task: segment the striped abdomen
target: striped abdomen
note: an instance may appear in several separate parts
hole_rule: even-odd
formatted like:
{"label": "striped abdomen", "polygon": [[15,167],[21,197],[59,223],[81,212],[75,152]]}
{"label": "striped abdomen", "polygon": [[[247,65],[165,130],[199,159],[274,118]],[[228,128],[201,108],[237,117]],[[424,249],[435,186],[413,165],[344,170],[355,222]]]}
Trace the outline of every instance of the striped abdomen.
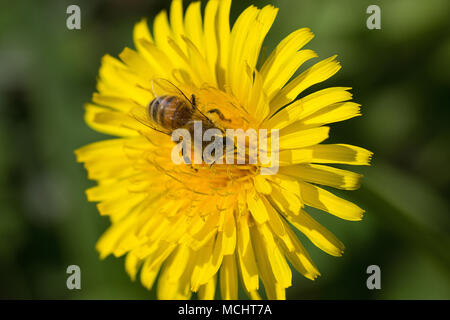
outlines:
{"label": "striped abdomen", "polygon": [[148,108],[148,114],[150,119],[164,128],[170,130],[174,130],[182,127],[192,118],[193,112],[192,108],[189,107],[186,102],[179,98],[175,96],[160,96],[162,97],[157,97],[150,102]]}

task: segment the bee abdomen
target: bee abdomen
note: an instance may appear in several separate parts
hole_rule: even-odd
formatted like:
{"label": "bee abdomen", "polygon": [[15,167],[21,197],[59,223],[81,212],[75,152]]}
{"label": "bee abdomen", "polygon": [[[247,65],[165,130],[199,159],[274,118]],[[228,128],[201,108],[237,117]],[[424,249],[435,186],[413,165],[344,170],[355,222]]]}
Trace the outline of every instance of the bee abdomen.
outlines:
{"label": "bee abdomen", "polygon": [[154,122],[158,124],[167,129],[172,130],[183,126],[192,116],[192,111],[186,103],[182,100],[175,96],[162,96],[154,99],[150,102],[148,110],[148,114],[150,119]]}

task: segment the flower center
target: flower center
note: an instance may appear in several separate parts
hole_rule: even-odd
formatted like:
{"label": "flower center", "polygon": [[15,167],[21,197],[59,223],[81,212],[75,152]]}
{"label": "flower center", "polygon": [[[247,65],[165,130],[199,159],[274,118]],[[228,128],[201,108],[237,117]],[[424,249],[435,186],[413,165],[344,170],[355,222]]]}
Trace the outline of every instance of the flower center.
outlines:
{"label": "flower center", "polygon": [[[209,87],[199,89],[183,90],[186,97],[192,97],[194,110],[198,111],[199,115],[195,116],[182,128],[187,136],[177,136],[179,131],[172,131],[171,148],[164,148],[157,151],[162,156],[152,163],[164,173],[180,183],[185,188],[197,193],[208,194],[219,192],[226,192],[235,193],[238,187],[249,182],[259,171],[259,166],[256,159],[251,159],[250,149],[257,147],[257,141],[252,141],[258,135],[250,135],[252,131],[256,132],[255,121],[232,95],[218,89]],[[173,155],[183,159],[184,163],[174,160]],[[178,151],[173,149],[179,146]]]}

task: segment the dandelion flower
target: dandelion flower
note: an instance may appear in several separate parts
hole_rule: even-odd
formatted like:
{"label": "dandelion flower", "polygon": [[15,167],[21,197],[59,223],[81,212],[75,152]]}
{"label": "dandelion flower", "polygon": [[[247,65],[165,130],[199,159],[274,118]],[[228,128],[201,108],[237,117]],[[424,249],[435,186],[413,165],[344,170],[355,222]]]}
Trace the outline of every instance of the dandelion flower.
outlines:
{"label": "dandelion flower", "polygon": [[[87,190],[87,200],[97,202],[100,214],[110,217],[111,225],[96,244],[102,259],[111,254],[117,257],[125,256],[125,269],[133,281],[139,276],[141,283],[150,290],[156,283],[158,299],[189,299],[194,292],[202,299],[213,299],[218,289],[221,299],[238,299],[238,282],[250,298],[259,299],[264,289],[267,299],[285,299],[285,289],[292,285],[291,266],[307,278],[314,280],[320,273],[296,235],[295,229],[302,233],[316,246],[330,255],[341,256],[345,245],[306,212],[307,207],[314,207],[346,220],[356,221],[361,219],[364,211],[356,205],[336,196],[320,186],[349,190],[358,189],[361,175],[328,165],[333,164],[368,165],[372,154],[363,148],[344,144],[321,144],[329,135],[328,124],[360,116],[360,106],[353,102],[349,87],[331,87],[297,98],[304,90],[333,76],[341,68],[335,56],[319,61],[294,77],[295,72],[307,61],[318,56],[314,51],[302,48],[314,37],[307,27],[293,32],[280,42],[266,60],[258,63],[262,44],[276,17],[277,9],[270,5],[261,9],[251,6],[242,12],[231,28],[229,21],[231,0],[209,0],[202,16],[200,2],[191,3],[184,14],[182,0],[173,0],[169,15],[164,11],[155,16],[152,34],[145,19],[136,24],[133,35],[136,50],[125,48],[119,55],[120,60],[105,54],[102,60],[96,94],[86,106],[85,121],[92,129],[117,137],[85,146],[76,151],[77,160],[84,163],[90,178],[99,184]],[[174,143],[170,136],[148,127],[133,114],[132,110],[145,111],[156,94],[152,87],[154,79],[167,79],[188,96],[196,96],[199,111],[214,108],[228,128],[278,129],[279,135],[279,169],[275,175],[261,175],[261,164],[176,164],[170,159]]]}

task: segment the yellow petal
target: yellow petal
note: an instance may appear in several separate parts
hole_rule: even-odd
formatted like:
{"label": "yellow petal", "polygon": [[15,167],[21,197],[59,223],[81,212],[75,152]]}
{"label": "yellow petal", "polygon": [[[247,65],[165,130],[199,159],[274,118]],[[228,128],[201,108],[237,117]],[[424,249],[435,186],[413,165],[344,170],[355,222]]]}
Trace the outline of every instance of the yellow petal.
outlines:
{"label": "yellow petal", "polygon": [[312,164],[301,164],[297,165],[283,167],[279,169],[279,174],[284,174],[304,180],[304,181],[333,187],[346,190],[355,190],[359,188],[362,175],[349,171],[322,165]]}
{"label": "yellow petal", "polygon": [[118,155],[123,156],[123,147],[126,139],[110,139],[106,140],[92,143],[75,150],[75,154],[78,162],[85,162],[90,160],[94,160],[103,158],[107,154]]}
{"label": "yellow petal", "polygon": [[204,38],[205,56],[207,61],[210,68],[210,72],[213,76],[216,82],[216,65],[218,53],[218,49],[216,29],[216,17],[218,9],[219,1],[217,0],[210,0],[206,5],[205,11],[204,30]]}
{"label": "yellow petal", "polygon": [[352,99],[352,94],[348,90],[352,88],[342,87],[331,87],[312,93],[292,103],[278,112],[265,122],[264,127],[281,129],[297,121],[299,121],[321,110],[330,105]]}
{"label": "yellow petal", "polygon": [[229,19],[231,3],[231,0],[223,0],[219,2],[219,7],[217,21],[218,57],[217,76],[220,89],[225,85],[226,81],[228,60],[230,44],[230,28]]}
{"label": "yellow petal", "polygon": [[191,251],[187,246],[180,244],[167,261],[165,268],[165,272],[167,276],[172,282],[176,282],[182,277],[185,272],[189,262],[189,259],[193,259],[193,254],[192,256]]}
{"label": "yellow petal", "polygon": [[286,300],[286,295],[285,288],[282,286],[276,283],[268,283],[264,285],[267,297],[270,300]]}
{"label": "yellow petal", "polygon": [[343,121],[361,115],[360,110],[360,105],[356,103],[352,102],[346,102],[344,103],[339,103],[328,106],[306,118],[301,121],[304,127],[311,126],[318,126],[331,123]]}
{"label": "yellow petal", "polygon": [[108,229],[99,239],[96,244],[96,249],[100,254],[100,258],[103,259],[113,252],[116,248],[117,243],[125,234],[131,227],[132,229],[135,217],[131,215],[130,217],[112,225]]}
{"label": "yellow petal", "polygon": [[192,67],[192,72],[195,72],[197,74],[197,78],[200,79],[200,84],[215,84],[215,77],[210,72],[208,64],[206,60],[200,51],[190,39],[186,37],[182,37],[187,46],[187,50],[189,55],[189,63]]}
{"label": "yellow petal", "polygon": [[270,183],[269,182],[265,177],[261,175],[257,175],[254,180],[255,189],[259,192],[263,194],[269,194],[272,192],[272,188]]}
{"label": "yellow petal", "polygon": [[251,191],[247,193],[247,202],[248,208],[256,222],[259,223],[263,223],[268,220],[268,214],[266,206],[259,195],[259,194],[253,191]]}
{"label": "yellow petal", "polygon": [[326,80],[335,74],[340,68],[339,63],[335,60],[336,56],[329,57],[331,58],[320,61],[302,73],[290,82],[282,89],[277,94],[270,102],[271,111],[275,111],[294,100],[301,92],[313,85]]}
{"label": "yellow petal", "polygon": [[[179,67],[184,64],[179,57],[175,54],[172,48],[169,44],[169,40],[172,36],[172,31],[170,27],[167,12],[163,10],[155,17],[154,22],[153,30],[155,43],[156,45],[144,40],[141,40],[142,44],[147,44],[147,50],[151,50],[153,54],[158,53],[158,57],[157,61],[160,60],[164,63],[165,67],[164,68],[168,67],[168,61],[170,61],[169,65],[173,65],[175,67]],[[172,70],[172,66],[170,69],[167,69],[168,73],[170,74]]]}
{"label": "yellow petal", "polygon": [[185,34],[183,19],[183,5],[182,0],[173,0],[171,4],[170,11],[170,22],[172,29],[172,34],[175,40],[182,50],[186,53],[186,48],[183,42],[182,38]]}
{"label": "yellow petal", "polygon": [[312,243],[325,252],[331,255],[336,256],[341,256],[345,247],[332,233],[316,221],[311,217],[304,211],[300,210],[299,214],[295,215],[290,214],[286,213],[287,220],[306,236]]}
{"label": "yellow petal", "polygon": [[215,239],[212,238],[201,248],[197,250],[196,255],[195,264],[192,272],[191,279],[191,286],[190,290],[194,292],[198,291],[200,286],[206,283],[210,280],[204,278],[204,273],[209,269],[210,265],[210,258],[213,252],[214,245]]}
{"label": "yellow petal", "polygon": [[169,48],[167,40],[172,34],[169,23],[167,15],[167,12],[164,10],[157,14],[157,15],[154,20],[153,31],[154,29],[155,42],[158,47],[164,50]]}
{"label": "yellow petal", "polygon": [[276,243],[272,232],[266,223],[257,226],[258,231],[262,242],[263,250],[264,251],[270,266],[271,272],[273,275],[277,284],[278,284],[285,288],[291,286],[292,282],[292,275],[291,270],[286,261],[284,256],[279,249],[278,244]]}
{"label": "yellow petal", "polygon": [[318,277],[320,273],[317,268],[314,264],[308,253],[300,242],[295,234],[288,224],[284,222],[286,230],[292,243],[293,243],[295,249],[292,251],[283,246],[284,252],[286,256],[295,269],[307,278],[313,280]]}
{"label": "yellow petal", "polygon": [[194,45],[198,49],[202,56],[204,56],[204,38],[202,26],[201,5],[201,1],[197,1],[190,4],[187,9],[186,12],[184,24],[184,28],[186,33],[186,37],[191,40]]}
{"label": "yellow petal", "polygon": [[[193,261],[195,261],[195,257],[192,257],[186,267],[182,273],[181,277],[175,280],[171,279],[167,268],[164,267],[158,280],[157,293],[158,299],[167,300],[180,300],[189,299],[192,293],[190,290],[190,275],[192,271],[193,265]],[[141,272],[141,278],[142,276],[143,269]]]}
{"label": "yellow petal", "polygon": [[249,36],[249,40],[243,53],[244,53],[243,59],[246,60],[251,69],[254,69],[256,66],[258,58],[260,54],[261,47],[266,36],[273,24],[279,9],[271,5],[265,5],[259,12],[252,30],[255,32],[254,35]]}
{"label": "yellow petal", "polygon": [[190,300],[192,293],[189,289],[188,283],[186,280],[178,282],[170,282],[166,277],[160,276],[158,281],[157,292],[157,298],[160,300]]}
{"label": "yellow petal", "polygon": [[235,257],[234,255],[229,255],[224,257],[222,265],[220,271],[220,280],[221,298],[224,300],[236,300],[238,297],[238,292],[237,273]]}
{"label": "yellow petal", "polygon": [[200,277],[199,283],[202,285],[206,284],[209,281],[216,275],[222,263],[224,255],[224,243],[223,238],[224,240],[223,232],[219,232],[217,236],[216,240],[214,244],[214,248],[204,269],[202,269],[202,274]]}
{"label": "yellow petal", "polygon": [[248,34],[253,26],[259,11],[256,7],[250,6],[242,12],[236,21],[231,32],[230,47],[227,70],[227,76],[226,80],[236,98],[244,105],[247,105],[249,88],[250,90],[251,80],[248,76],[247,70],[251,69],[246,60],[242,59],[242,57],[246,43]]}
{"label": "yellow petal", "polygon": [[213,300],[215,296],[216,284],[217,280],[217,276],[214,276],[205,284],[200,287],[199,290],[198,295],[199,299],[204,300]]}
{"label": "yellow petal", "polygon": [[131,252],[127,254],[125,261],[125,267],[126,271],[129,275],[132,281],[135,281],[138,270],[141,264],[142,260],[140,259],[135,255]]}
{"label": "yellow petal", "polygon": [[139,22],[135,24],[135,26],[133,30],[133,38],[136,49],[140,52],[144,51],[143,50],[141,45],[139,41],[140,39],[144,39],[150,42],[153,42],[153,40],[147,25],[147,19],[143,18]]}
{"label": "yellow petal", "polygon": [[193,233],[191,238],[192,242],[190,244],[192,249],[197,250],[201,247],[213,237],[217,232],[217,226],[219,218],[219,214],[217,213],[213,213],[208,216],[206,222],[198,232]]}
{"label": "yellow petal", "polygon": [[[273,272],[273,270],[268,257],[266,244],[262,238],[257,227],[253,227],[251,230],[251,236],[255,251],[255,255],[258,262],[258,266],[259,274],[263,283],[268,299],[285,299],[284,287],[278,283]],[[277,250],[273,245],[269,250]]]}
{"label": "yellow petal", "polygon": [[233,211],[231,209],[226,215],[224,223],[223,232],[222,230],[223,236],[223,255],[227,255],[234,254],[236,245],[236,229]]}
{"label": "yellow petal", "polygon": [[141,88],[141,86],[145,87],[147,84],[144,80],[132,72],[122,63],[116,59],[106,54],[102,59],[101,68],[100,66],[99,75],[100,79],[97,84],[98,91],[106,95],[113,95],[126,98],[132,97],[139,105],[147,105],[153,95],[147,90]]}
{"label": "yellow petal", "polygon": [[140,203],[146,198],[146,194],[135,194],[133,195],[125,194],[121,196],[112,198],[104,201],[98,204],[97,207],[101,215],[107,215],[111,216],[111,219],[116,220],[120,217],[125,215],[133,208]]}
{"label": "yellow petal", "polygon": [[271,200],[278,206],[294,213],[296,213],[301,209],[303,205],[297,191],[291,192],[279,187],[274,187],[272,192],[270,195]]}
{"label": "yellow petal", "polygon": [[294,250],[294,246],[291,241],[287,232],[284,224],[283,223],[283,219],[278,212],[274,209],[272,205],[268,203],[269,220],[268,223],[272,232],[278,237],[280,241],[284,244],[288,251],[292,251]]}
{"label": "yellow petal", "polygon": [[[286,134],[282,131],[280,135],[279,142],[279,150],[297,149],[306,147],[320,143],[328,138],[329,132],[329,127],[318,127],[320,128],[315,128],[303,130],[299,130],[291,129],[291,132]],[[298,126],[294,124],[286,128],[294,127]]]}
{"label": "yellow petal", "polygon": [[128,159],[118,157],[120,158],[112,158],[108,160],[102,161],[94,161],[86,162],[85,166],[88,172],[88,178],[94,180],[98,181],[108,179],[120,179],[131,176],[135,171]]}
{"label": "yellow petal", "polygon": [[[180,63],[177,56],[170,51],[170,55],[164,52],[164,50],[172,50],[168,44],[168,39],[166,42],[168,49],[163,49],[148,41],[144,39],[140,39],[139,41],[143,49],[143,55],[151,66],[155,71],[153,74],[158,75],[158,78],[172,79],[172,71],[175,65]],[[151,79],[151,77],[146,77],[146,79]],[[154,91],[150,91],[152,95]]]}
{"label": "yellow petal", "polygon": [[[185,71],[181,74],[185,77],[184,81],[197,87],[200,87],[203,83],[202,77],[203,75],[197,68],[192,65],[190,59],[188,55],[194,53],[193,51],[187,52],[187,49],[183,50],[176,41],[171,38],[169,38],[168,42],[173,51],[172,57],[177,57],[179,67]],[[202,65],[199,69],[204,69],[204,62],[202,58],[197,53],[195,57],[200,58],[196,61],[201,61]],[[184,35],[182,39],[184,44],[184,47],[187,47]]]}
{"label": "yellow petal", "polygon": [[113,109],[117,110],[125,114],[127,114],[134,108],[138,106],[139,106],[135,101],[121,97],[112,95],[109,95],[94,93],[92,99],[93,102],[99,105],[112,108]]}
{"label": "yellow petal", "polygon": [[373,153],[363,148],[345,144],[320,144],[317,145],[301,149],[281,151],[279,155],[279,162],[281,166],[302,163],[317,163],[363,165],[369,165]]}
{"label": "yellow petal", "polygon": [[329,192],[323,189],[313,185],[306,183],[300,182],[301,188],[302,199],[304,200],[306,205],[314,207],[323,210],[343,219],[353,221],[357,221],[361,220],[364,212],[364,210],[359,207],[351,202],[340,198]]}
{"label": "yellow petal", "polygon": [[[151,80],[155,75],[154,70],[147,60],[142,55],[135,51],[129,48],[125,47],[123,51],[119,55],[120,59],[127,65],[132,72],[139,76],[143,79],[140,83],[147,88],[151,88]],[[139,43],[143,44],[143,41],[139,40]],[[145,50],[145,48],[142,49]]]}
{"label": "yellow petal", "polygon": [[247,112],[252,115],[258,123],[262,122],[269,114],[270,111],[267,97],[263,89],[262,77],[257,70],[248,69],[247,77],[251,88],[249,89],[248,100],[246,107]]}
{"label": "yellow petal", "polygon": [[293,57],[305,44],[311,40],[314,36],[308,28],[303,28],[293,32],[280,42],[262,66],[261,71],[262,75],[264,79],[264,87],[269,93],[270,83],[273,82],[277,82],[277,76],[279,76],[281,67]]}
{"label": "yellow petal", "polygon": [[142,266],[140,277],[141,283],[146,289],[151,290],[153,286],[154,282],[159,271],[159,269],[161,265],[160,264],[152,268],[148,268],[147,264],[151,263],[149,258],[147,258],[144,263],[143,268]]}
{"label": "yellow petal", "polygon": [[258,290],[259,284],[258,269],[253,250],[248,223],[248,219],[247,216],[244,216],[239,219],[238,230],[238,257],[240,274],[241,276],[243,285],[247,292],[252,292]]}
{"label": "yellow petal", "polygon": [[277,73],[273,75],[272,79],[265,79],[264,84],[264,89],[270,101],[276,94],[288,81],[303,64],[307,61],[318,56],[313,50],[300,50],[302,51],[295,52],[293,56],[289,59],[285,61],[280,65]]}
{"label": "yellow petal", "polygon": [[255,300],[262,300],[262,299],[258,292],[256,291],[252,291],[247,293],[250,298],[250,299]]}
{"label": "yellow petal", "polygon": [[138,132],[129,127],[139,128],[138,123],[126,115],[122,113],[90,104],[86,104],[85,109],[85,120],[88,125],[95,130],[104,133],[112,135],[125,137],[136,136],[138,135]]}
{"label": "yellow petal", "polygon": [[[228,69],[228,83],[231,87],[233,92],[243,105],[250,105],[248,93],[251,89],[251,84],[253,81],[253,72],[256,66],[257,61],[263,41],[275,18],[278,10],[270,5],[268,5],[259,10],[252,6],[246,9],[240,16],[233,27],[231,35],[231,48]],[[258,91],[258,98],[262,91],[262,78],[259,78],[257,84],[261,87]],[[249,79],[247,69],[250,70],[250,77]],[[258,113],[253,113],[258,116]]]}
{"label": "yellow petal", "polygon": [[118,181],[119,182],[114,181],[113,183],[104,183],[88,189],[87,188],[86,193],[87,197],[90,202],[100,201],[108,199],[112,199],[128,194],[127,186],[128,184],[128,180]]}

